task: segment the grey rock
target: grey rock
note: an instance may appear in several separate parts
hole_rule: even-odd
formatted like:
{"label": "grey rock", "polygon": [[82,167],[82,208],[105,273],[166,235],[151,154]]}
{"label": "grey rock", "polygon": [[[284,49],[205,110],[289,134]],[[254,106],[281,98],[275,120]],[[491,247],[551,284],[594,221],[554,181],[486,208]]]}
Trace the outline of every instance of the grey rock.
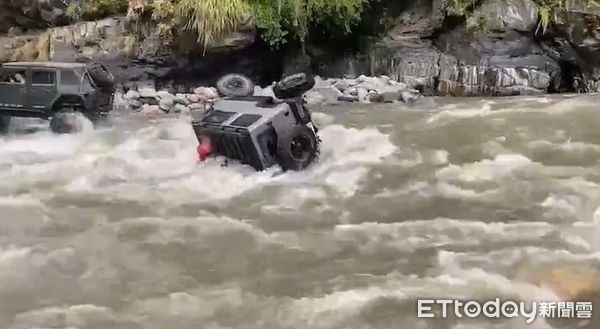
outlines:
{"label": "grey rock", "polygon": [[513,31],[508,31],[502,34],[478,35],[467,34],[462,26],[440,36],[436,47],[426,40],[417,40],[405,41],[403,46],[381,47],[372,52],[373,74],[385,74],[411,88],[421,90],[424,95],[451,95],[456,96],[497,95],[504,93],[504,88],[512,86],[529,86],[544,91],[549,87],[552,76],[561,71],[556,61],[549,57],[532,38]]}
{"label": "grey rock", "polygon": [[338,101],[345,102],[356,102],[358,101],[358,97],[357,96],[345,95],[345,94],[343,95],[338,97]]}
{"label": "grey rock", "polygon": [[140,109],[138,108],[142,107],[142,103],[138,100],[131,99],[133,100],[129,100],[127,103],[129,107],[135,109]]}
{"label": "grey rock", "polygon": [[196,94],[187,94],[187,99],[192,103],[196,103],[200,102],[200,96]]}
{"label": "grey rock", "polygon": [[207,87],[199,87],[195,89],[194,88],[194,93],[199,96],[200,96],[201,101],[204,100],[211,99],[215,99],[219,97],[218,93],[215,88]]}
{"label": "grey rock", "polygon": [[351,96],[358,96],[358,88],[356,87],[351,87],[347,89],[343,92],[344,95]]}
{"label": "grey rock", "polygon": [[333,86],[334,87],[339,90],[343,92],[349,88],[350,88],[350,84],[347,80],[343,79],[335,83]]}
{"label": "grey rock", "polygon": [[369,91],[376,91],[380,90],[383,86],[379,84],[375,83],[371,81],[364,81],[366,82],[359,83],[356,88],[360,88],[365,89]]}
{"label": "grey rock", "polygon": [[343,96],[343,93],[339,90],[331,86],[329,87],[320,87],[314,88],[311,90],[321,95],[323,98],[324,103],[329,104],[334,104],[338,102],[338,97]]}
{"label": "grey rock", "polygon": [[385,42],[391,45],[398,41],[402,41],[411,38],[420,38],[432,36],[436,30],[441,29],[445,14],[447,0],[434,0],[430,1],[406,1],[402,3],[402,11],[398,13],[395,19],[396,25],[390,32],[385,40]]}
{"label": "grey rock", "polygon": [[376,95],[378,96],[377,100],[378,102],[389,103],[391,103],[397,101],[401,99],[401,92],[399,91],[385,91]]}
{"label": "grey rock", "polygon": [[170,111],[174,106],[175,105],[173,97],[163,97],[165,98],[161,98],[159,102],[159,107],[166,112]]}
{"label": "grey rock", "polygon": [[190,110],[188,106],[181,104],[177,103],[173,108],[173,112],[176,113],[186,113]]}
{"label": "grey rock", "polygon": [[158,99],[155,97],[142,97],[138,100],[143,104],[152,105],[158,105],[159,103]]}
{"label": "grey rock", "polygon": [[176,104],[187,105],[191,102],[190,101],[186,96],[186,95],[181,93],[177,93],[174,98],[174,101]]}
{"label": "grey rock", "polygon": [[128,90],[126,94],[124,95],[124,99],[129,100],[139,100],[139,99],[141,96],[142,95],[138,92],[134,90]]}
{"label": "grey rock", "polygon": [[482,17],[484,20],[484,27],[493,31],[505,31],[509,29],[525,32],[530,32],[534,30],[538,23],[539,9],[536,3],[532,0],[488,0],[483,3],[475,12],[473,17]]}
{"label": "grey rock", "polygon": [[411,90],[406,90],[401,93],[401,100],[407,103],[413,103],[417,101],[421,96],[419,92],[415,90],[409,91]]}
{"label": "grey rock", "polygon": [[153,105],[143,104],[141,112],[143,112],[145,114],[157,114],[164,113],[160,108],[158,105]]}
{"label": "grey rock", "polygon": [[155,98],[157,97],[157,93],[155,89],[153,88],[147,87],[143,87],[138,90],[141,98]]}
{"label": "grey rock", "polygon": [[170,92],[165,90],[161,90],[156,93],[157,97],[157,98],[162,99],[169,98],[174,100],[175,96],[170,93]]}
{"label": "grey rock", "polygon": [[357,88],[357,97],[360,103],[361,102],[369,102],[368,98],[369,94],[367,89],[361,88]]}

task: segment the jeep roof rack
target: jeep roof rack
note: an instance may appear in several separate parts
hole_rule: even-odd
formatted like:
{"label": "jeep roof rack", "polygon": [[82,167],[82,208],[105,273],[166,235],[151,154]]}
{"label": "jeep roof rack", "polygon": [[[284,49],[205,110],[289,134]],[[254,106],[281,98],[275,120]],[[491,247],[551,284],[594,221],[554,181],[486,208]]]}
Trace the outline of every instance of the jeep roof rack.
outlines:
{"label": "jeep roof rack", "polygon": [[37,67],[58,68],[83,68],[87,67],[85,63],[68,62],[9,62],[7,63],[2,63],[2,67],[8,68],[13,67]]}

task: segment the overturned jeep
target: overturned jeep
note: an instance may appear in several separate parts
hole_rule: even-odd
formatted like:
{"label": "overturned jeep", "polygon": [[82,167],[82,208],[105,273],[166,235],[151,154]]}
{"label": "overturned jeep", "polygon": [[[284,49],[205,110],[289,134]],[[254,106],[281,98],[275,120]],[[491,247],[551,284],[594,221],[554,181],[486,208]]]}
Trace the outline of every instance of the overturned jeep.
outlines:
{"label": "overturned jeep", "polygon": [[12,117],[34,117],[50,120],[50,129],[56,133],[70,133],[77,129],[78,122],[76,116],[78,112],[95,123],[112,109],[115,81],[113,76],[104,65],[95,63],[24,62],[3,63],[0,67],[0,133],[7,131]]}
{"label": "overturned jeep", "polygon": [[275,97],[265,96],[253,96],[254,84],[245,76],[234,74],[226,75],[217,82],[217,89],[223,98],[216,101],[206,112],[192,112],[192,124],[199,143],[198,152],[201,159],[208,154],[220,155],[250,165],[259,172],[274,165],[280,165],[283,169],[296,171],[305,169],[318,157],[320,140],[317,134],[319,129],[313,124],[310,112],[305,106],[303,94],[314,86],[316,80],[311,76],[301,73],[287,77],[276,83],[273,89]]}

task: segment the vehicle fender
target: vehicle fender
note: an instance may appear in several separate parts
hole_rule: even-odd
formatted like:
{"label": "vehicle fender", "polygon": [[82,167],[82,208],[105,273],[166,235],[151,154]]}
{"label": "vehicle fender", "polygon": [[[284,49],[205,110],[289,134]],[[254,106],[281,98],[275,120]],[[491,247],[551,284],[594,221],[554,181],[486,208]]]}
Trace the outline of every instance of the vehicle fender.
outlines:
{"label": "vehicle fender", "polygon": [[62,105],[84,106],[85,108],[86,104],[85,100],[82,95],[74,94],[62,94],[58,96],[57,96],[52,103],[52,107],[51,107],[53,111],[58,111]]}

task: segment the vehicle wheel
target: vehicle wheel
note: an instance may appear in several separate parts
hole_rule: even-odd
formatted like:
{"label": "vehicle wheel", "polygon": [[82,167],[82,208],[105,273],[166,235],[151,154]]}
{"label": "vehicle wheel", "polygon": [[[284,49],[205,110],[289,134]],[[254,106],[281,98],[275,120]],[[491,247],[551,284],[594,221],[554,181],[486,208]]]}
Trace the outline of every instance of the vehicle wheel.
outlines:
{"label": "vehicle wheel", "polygon": [[68,134],[75,133],[79,132],[83,130],[83,126],[81,118],[82,114],[71,110],[62,110],[54,114],[50,122],[50,128],[53,133],[60,134]]}
{"label": "vehicle wheel", "polygon": [[275,96],[280,99],[286,99],[290,98],[299,97],[306,92],[313,88],[315,84],[315,80],[313,76],[308,74],[302,73],[297,73],[284,78],[275,84],[273,91]]}
{"label": "vehicle wheel", "polygon": [[102,89],[107,90],[113,90],[116,83],[114,76],[112,74],[104,65],[96,63],[91,64],[87,65],[87,70],[90,76],[94,83]]}
{"label": "vehicle wheel", "polygon": [[10,116],[2,115],[0,115],[0,134],[4,134],[8,132],[9,126],[10,126],[11,118]]}
{"label": "vehicle wheel", "polygon": [[229,74],[222,77],[217,81],[216,86],[219,93],[224,96],[251,96],[254,92],[254,83],[247,77],[243,75],[239,74]]}
{"label": "vehicle wheel", "polygon": [[318,143],[316,135],[311,129],[304,125],[297,125],[290,128],[291,129],[278,136],[277,145],[277,158],[281,167],[285,170],[292,170],[297,171],[302,170],[309,166],[316,158],[318,151]]}

